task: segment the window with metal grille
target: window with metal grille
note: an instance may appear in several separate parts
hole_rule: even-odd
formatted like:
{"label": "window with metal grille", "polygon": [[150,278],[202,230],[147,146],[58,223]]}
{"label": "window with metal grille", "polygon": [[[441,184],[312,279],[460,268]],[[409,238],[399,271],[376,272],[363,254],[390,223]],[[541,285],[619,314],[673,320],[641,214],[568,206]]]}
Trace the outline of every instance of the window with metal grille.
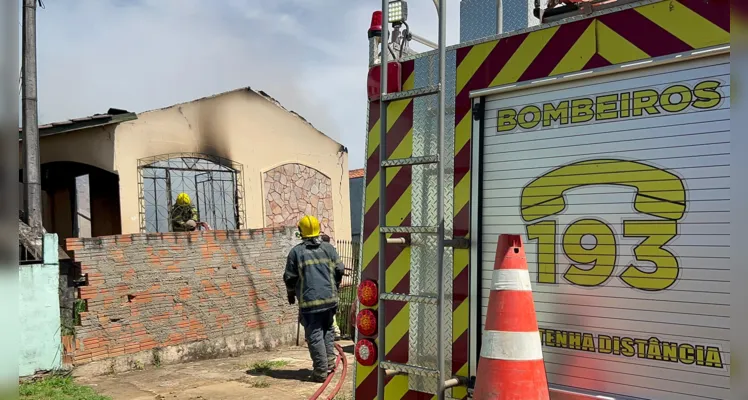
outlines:
{"label": "window with metal grille", "polygon": [[170,211],[180,193],[186,193],[190,197],[192,205],[196,207],[200,222],[206,222],[212,229],[223,230],[241,229],[244,225],[242,165],[219,157],[195,153],[165,155],[139,160],[140,214],[142,232],[172,232]]}

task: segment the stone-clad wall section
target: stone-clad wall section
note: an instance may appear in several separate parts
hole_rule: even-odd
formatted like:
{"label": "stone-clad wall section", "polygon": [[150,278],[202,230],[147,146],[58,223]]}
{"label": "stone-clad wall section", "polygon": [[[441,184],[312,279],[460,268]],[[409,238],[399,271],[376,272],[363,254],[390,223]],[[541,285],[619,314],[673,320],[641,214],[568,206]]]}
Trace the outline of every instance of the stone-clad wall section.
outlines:
{"label": "stone-clad wall section", "polygon": [[290,163],[276,167],[264,173],[265,215],[266,227],[289,226],[295,226],[301,217],[307,214],[316,216],[320,222],[322,232],[334,238],[333,197],[330,178],[313,168],[299,164]]}

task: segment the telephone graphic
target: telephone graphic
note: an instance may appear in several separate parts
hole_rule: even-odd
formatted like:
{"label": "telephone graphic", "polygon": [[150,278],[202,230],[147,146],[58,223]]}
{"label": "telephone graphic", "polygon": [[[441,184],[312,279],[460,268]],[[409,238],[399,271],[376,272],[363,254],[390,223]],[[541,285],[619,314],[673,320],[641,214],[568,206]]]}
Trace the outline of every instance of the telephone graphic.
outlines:
{"label": "telephone graphic", "polygon": [[[680,178],[670,172],[635,161],[612,159],[599,159],[576,162],[556,169],[530,182],[521,192],[521,216],[527,222],[533,222],[527,226],[528,239],[538,241],[538,283],[557,283],[556,272],[556,244],[562,245],[565,254],[572,262],[564,277],[573,284],[590,287],[601,285],[610,277],[615,268],[618,250],[614,231],[607,223],[597,218],[591,217],[578,220],[568,226],[560,243],[556,243],[558,226],[556,219],[535,222],[561,213],[566,209],[565,193],[571,189],[594,185],[620,185],[636,189],[633,205],[634,209],[653,218],[623,221],[623,236],[645,238],[634,250],[636,260],[650,263],[649,270],[654,266],[654,271],[643,270],[633,264],[628,266],[620,276],[623,281],[632,287],[643,290],[663,290],[671,286],[677,279],[679,270],[676,256],[662,247],[677,235],[677,221],[684,217],[686,209],[686,189]],[[594,236],[596,243],[592,249],[582,247],[581,242],[582,236]],[[573,263],[593,265],[587,269],[580,268]]]}

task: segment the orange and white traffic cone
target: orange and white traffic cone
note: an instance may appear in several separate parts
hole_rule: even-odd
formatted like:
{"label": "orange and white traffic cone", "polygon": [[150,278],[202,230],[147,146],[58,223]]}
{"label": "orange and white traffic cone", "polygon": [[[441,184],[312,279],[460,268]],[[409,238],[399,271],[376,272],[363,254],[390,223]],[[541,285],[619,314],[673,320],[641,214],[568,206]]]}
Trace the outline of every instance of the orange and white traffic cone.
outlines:
{"label": "orange and white traffic cone", "polygon": [[480,400],[549,400],[549,392],[544,364],[527,263],[521,237],[517,235],[507,235],[501,234],[498,241],[487,315],[479,362],[477,367],[476,382],[473,399]]}

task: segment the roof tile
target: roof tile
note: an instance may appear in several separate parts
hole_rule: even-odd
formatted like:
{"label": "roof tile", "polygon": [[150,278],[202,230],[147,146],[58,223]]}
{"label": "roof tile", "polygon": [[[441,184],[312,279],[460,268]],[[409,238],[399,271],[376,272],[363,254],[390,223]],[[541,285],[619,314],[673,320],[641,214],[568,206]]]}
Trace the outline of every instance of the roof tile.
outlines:
{"label": "roof tile", "polygon": [[356,169],[354,170],[350,170],[349,173],[349,179],[361,178],[364,177],[364,169]]}

